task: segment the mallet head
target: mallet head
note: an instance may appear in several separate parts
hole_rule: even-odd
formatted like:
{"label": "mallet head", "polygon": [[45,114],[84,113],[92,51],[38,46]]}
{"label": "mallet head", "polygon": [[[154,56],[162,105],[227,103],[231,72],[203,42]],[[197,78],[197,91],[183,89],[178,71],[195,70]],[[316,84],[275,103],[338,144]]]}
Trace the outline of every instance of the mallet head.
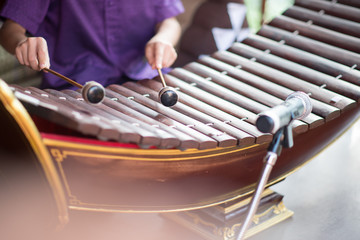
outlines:
{"label": "mallet head", "polygon": [[159,95],[160,102],[165,106],[170,107],[176,104],[179,98],[177,93],[176,92],[174,88],[170,87],[165,87],[160,90]]}
{"label": "mallet head", "polygon": [[104,87],[100,84],[94,81],[89,81],[91,82],[87,82],[83,87],[81,91],[83,97],[85,101],[90,103],[93,104],[97,104],[101,103],[104,99],[105,95],[105,91]]}

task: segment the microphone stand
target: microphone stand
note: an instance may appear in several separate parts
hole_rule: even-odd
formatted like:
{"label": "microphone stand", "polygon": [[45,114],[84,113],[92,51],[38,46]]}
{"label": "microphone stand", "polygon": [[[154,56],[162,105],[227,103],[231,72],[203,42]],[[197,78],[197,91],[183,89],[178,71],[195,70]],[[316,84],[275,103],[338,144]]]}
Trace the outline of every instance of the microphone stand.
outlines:
{"label": "microphone stand", "polygon": [[253,195],[249,206],[247,210],[247,214],[245,219],[240,230],[237,240],[243,240],[246,232],[251,223],[252,220],[256,212],[260,202],[262,194],[264,190],[272,169],[276,162],[278,157],[281,153],[282,147],[289,148],[293,147],[293,140],[291,123],[286,126],[281,128],[276,132],[272,141],[268,149],[267,154],[264,159],[264,165],[259,179],[256,186],[255,191]]}

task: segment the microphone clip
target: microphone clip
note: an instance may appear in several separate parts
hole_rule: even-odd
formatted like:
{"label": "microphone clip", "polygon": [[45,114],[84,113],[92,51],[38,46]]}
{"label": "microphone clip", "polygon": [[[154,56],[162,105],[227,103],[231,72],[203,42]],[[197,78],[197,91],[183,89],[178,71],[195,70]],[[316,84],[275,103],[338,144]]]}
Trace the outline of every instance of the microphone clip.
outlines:
{"label": "microphone clip", "polygon": [[280,155],[282,148],[289,148],[293,147],[294,144],[293,139],[292,125],[291,123],[279,129],[274,135],[273,139],[268,148],[268,151],[271,152],[275,153],[278,155]]}

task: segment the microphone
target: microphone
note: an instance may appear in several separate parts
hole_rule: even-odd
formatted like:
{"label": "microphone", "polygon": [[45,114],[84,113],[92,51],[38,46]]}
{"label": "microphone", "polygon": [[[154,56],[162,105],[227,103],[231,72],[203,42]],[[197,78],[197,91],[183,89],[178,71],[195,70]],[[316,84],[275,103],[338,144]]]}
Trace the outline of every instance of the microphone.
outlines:
{"label": "microphone", "polygon": [[272,108],[259,114],[259,116],[256,121],[256,125],[259,131],[266,133],[275,133],[281,128],[290,124],[294,120],[298,119],[302,119],[306,117],[310,114],[312,110],[312,106],[310,98],[307,94],[303,92],[298,91],[289,95],[283,103]]}

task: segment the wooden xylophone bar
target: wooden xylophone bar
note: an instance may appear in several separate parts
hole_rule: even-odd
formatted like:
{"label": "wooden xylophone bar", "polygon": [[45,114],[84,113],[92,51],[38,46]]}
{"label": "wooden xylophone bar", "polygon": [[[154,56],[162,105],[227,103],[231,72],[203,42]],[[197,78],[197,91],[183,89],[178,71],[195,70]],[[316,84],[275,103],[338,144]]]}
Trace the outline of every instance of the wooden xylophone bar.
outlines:
{"label": "wooden xylophone bar", "polygon": [[314,11],[324,11],[328,14],[334,16],[344,19],[347,19],[356,22],[360,22],[360,9],[359,11],[360,6],[360,2],[356,0],[338,0],[335,2],[324,1],[314,0],[295,0],[295,4]]}
{"label": "wooden xylophone bar", "polygon": [[[297,49],[288,45],[280,44],[277,42],[259,35],[251,35],[243,42],[246,44],[253,47],[264,51],[268,49],[268,53],[272,52],[272,54],[291,61],[297,63],[301,66],[306,66],[310,68],[315,65],[319,73],[324,73],[333,77],[337,77],[340,73],[342,80],[336,81],[329,81],[328,85],[329,84],[335,85],[337,89],[341,89],[342,87],[351,86],[346,84],[346,81],[350,82],[354,84],[358,84],[360,76],[359,72],[355,71],[350,71],[349,67],[346,66],[311,53]],[[354,59],[350,56],[351,62],[354,62]],[[326,75],[325,78],[329,78]],[[288,63],[289,61],[285,62]]]}
{"label": "wooden xylophone bar", "polygon": [[15,90],[33,97],[46,104],[35,107],[25,100],[25,104],[33,115],[38,115],[48,120],[77,131],[87,136],[97,137],[101,140],[133,143],[143,147],[155,146],[161,148],[177,148],[181,149],[194,148],[203,149],[238,146],[243,147],[271,142],[272,135],[259,132],[254,125],[259,113],[280,104],[294,91],[302,91],[310,95],[313,106],[313,112],[303,120],[294,120],[293,129],[295,135],[304,133],[338,117],[349,110],[355,108],[360,100],[360,41],[359,37],[360,21],[357,17],[345,17],[338,13],[338,9],[348,9],[350,15],[360,13],[360,9],[339,3],[324,1],[307,1],[297,0],[294,6],[265,26],[255,35],[251,35],[241,43],[235,43],[226,51],[219,51],[188,64],[181,68],[176,68],[164,76],[168,85],[177,89],[180,101],[172,108],[164,107],[158,100],[158,92],[162,86],[159,78],[144,80],[136,83],[128,82],[122,85],[112,85],[106,88],[107,99],[101,104],[94,106],[82,101],[80,93],[69,90],[59,91],[13,86]]}
{"label": "wooden xylophone bar", "polygon": [[[240,80],[249,84],[267,93],[272,95],[281,101],[293,92],[291,89],[287,88],[248,72],[241,69],[241,65],[234,66],[223,62],[220,60],[212,58],[203,58],[201,61],[214,68],[220,70],[224,70],[233,78]],[[328,120],[336,117],[340,115],[340,110],[332,106],[326,104],[322,102],[312,99],[313,108],[313,112],[317,114],[323,118]],[[315,125],[316,127],[319,122],[317,121],[311,121],[314,122],[310,124],[310,128]],[[266,100],[264,100],[264,104],[272,104],[270,103],[266,103]],[[265,95],[259,95],[259,99],[260,98]],[[278,101],[273,102],[275,105]],[[310,117],[314,118],[312,114]]]}
{"label": "wooden xylophone bar", "polygon": [[[315,24],[318,26],[326,28],[331,28],[331,30],[348,35],[359,38],[360,36],[360,26],[355,22],[337,17],[326,15],[324,11],[320,13],[315,11],[309,10],[300,6],[294,6],[288,10],[284,15],[291,18],[306,22],[308,24]],[[331,34],[331,32],[328,33]]]}

